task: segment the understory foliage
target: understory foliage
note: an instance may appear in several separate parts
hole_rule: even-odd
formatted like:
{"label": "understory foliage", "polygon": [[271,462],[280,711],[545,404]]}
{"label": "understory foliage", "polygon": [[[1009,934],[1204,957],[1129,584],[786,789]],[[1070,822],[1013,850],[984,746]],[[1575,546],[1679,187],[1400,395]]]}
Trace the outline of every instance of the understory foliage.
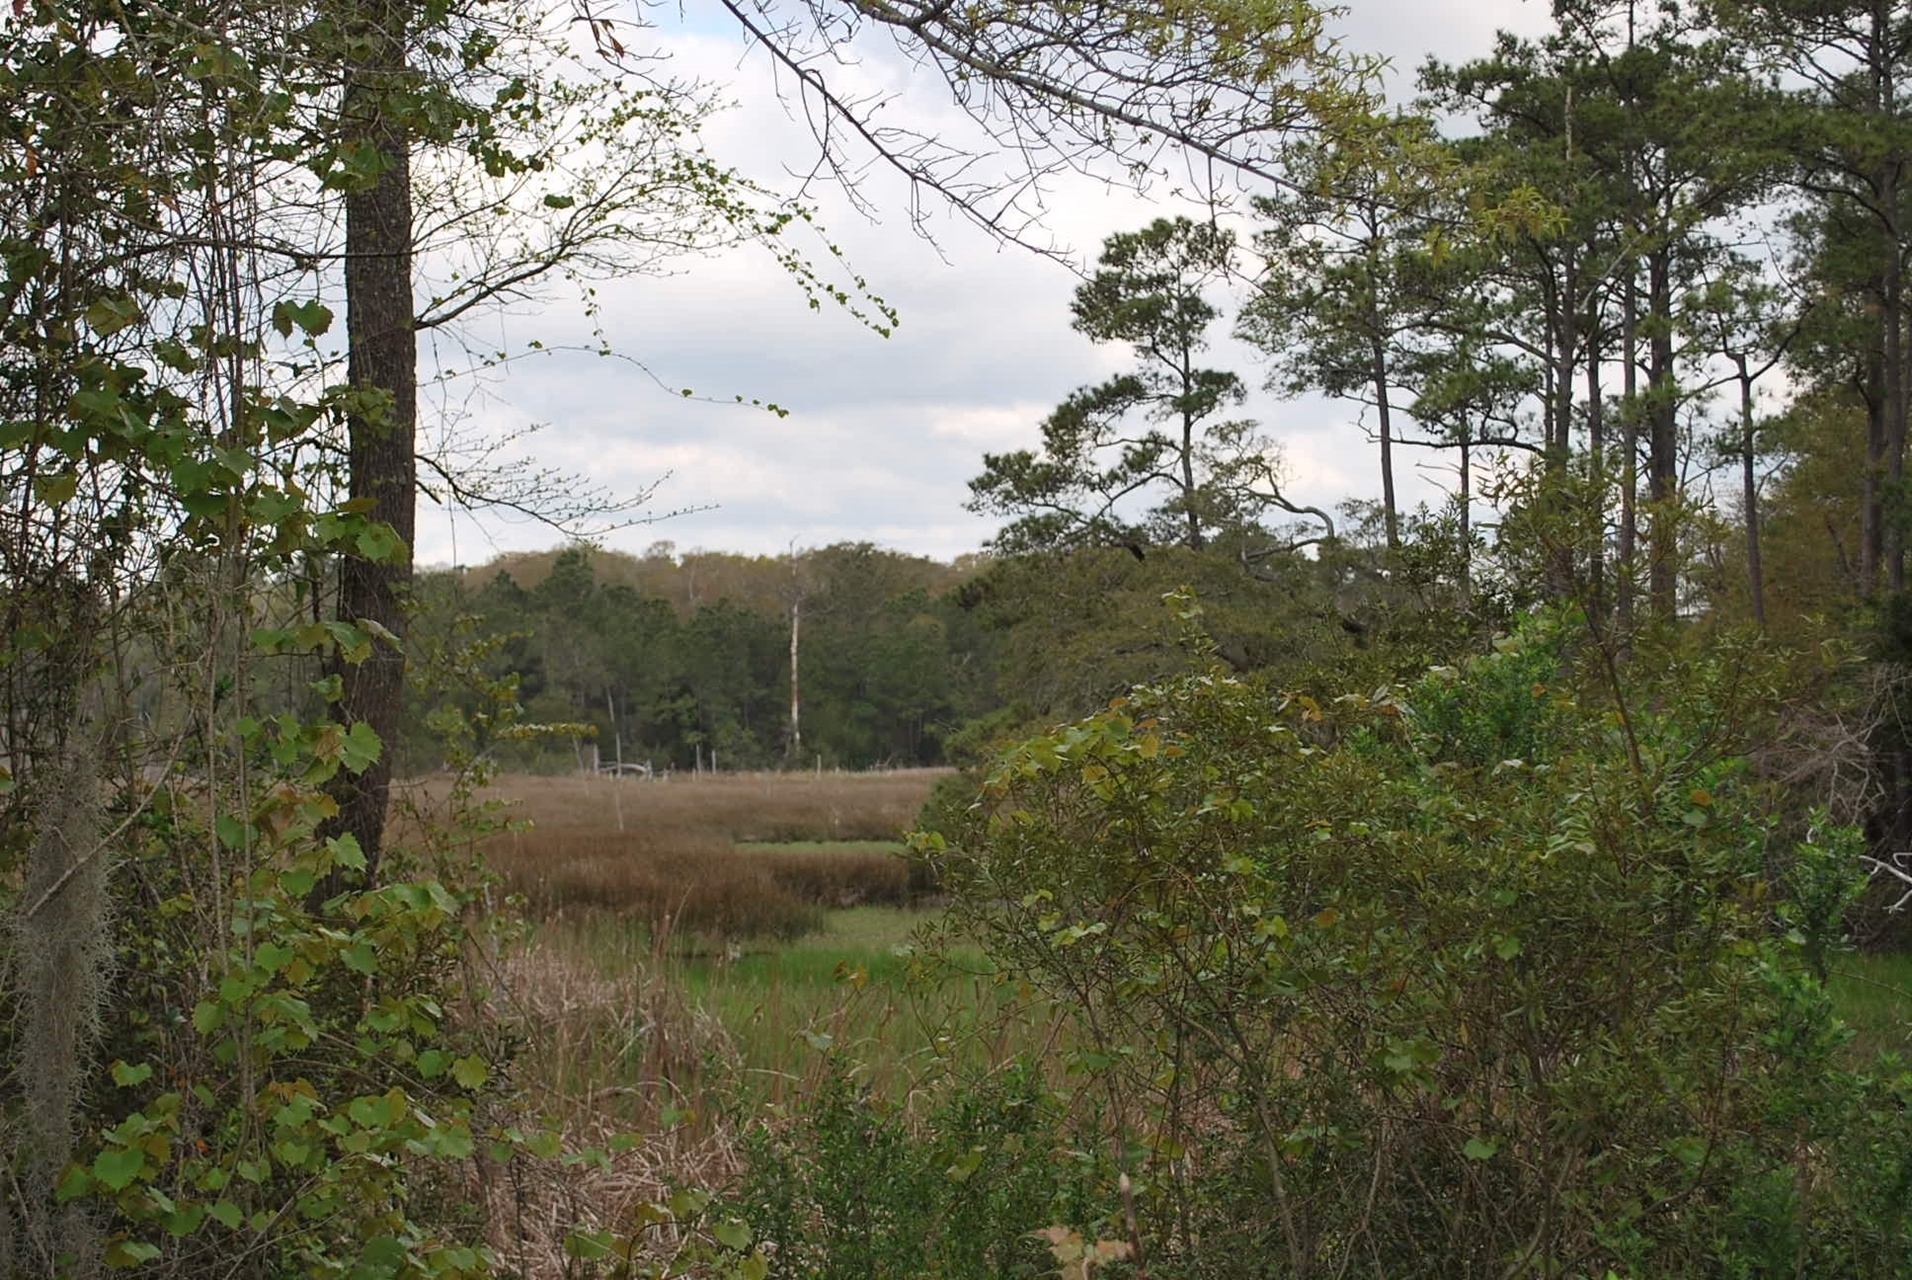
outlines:
{"label": "understory foliage", "polygon": [[1616,664],[1575,614],[1540,616],[1481,655],[1408,683],[1318,700],[1216,670],[1136,691],[1105,711],[1020,744],[999,760],[960,830],[931,838],[962,922],[1002,969],[1054,999],[1068,1017],[1069,1091],[1094,1103],[1136,1196],[1137,1236],[1150,1276],[1902,1275],[1912,1260],[1904,1203],[1909,1077],[1851,1072],[1818,970],[1854,892],[1859,836],[1823,822],[1792,822],[1786,798],[1749,764],[1787,695],[1837,657],[1783,654],[1755,637],[1713,636],[1705,650],[1668,649]]}
{"label": "understory foliage", "polygon": [[834,1062],[822,1086],[787,1126],[759,1129],[747,1146],[748,1173],[734,1204],[776,1263],[775,1274],[812,1280],[861,1280],[865,1277],[946,1276],[963,1280],[1021,1280],[1055,1273],[1048,1254],[1035,1235],[1053,1224],[1111,1217],[1113,1205],[1103,1160],[1090,1152],[1061,1149],[1057,1144],[1067,1113],[1038,1071],[1020,1062],[978,1084],[948,1089],[924,1117],[875,1096],[857,1082],[845,1063]]}

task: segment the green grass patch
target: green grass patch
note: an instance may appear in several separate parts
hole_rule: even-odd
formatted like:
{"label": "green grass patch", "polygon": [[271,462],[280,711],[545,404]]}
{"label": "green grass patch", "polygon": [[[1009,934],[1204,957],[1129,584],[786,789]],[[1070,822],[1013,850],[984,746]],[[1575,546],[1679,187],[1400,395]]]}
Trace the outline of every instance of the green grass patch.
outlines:
{"label": "green grass patch", "polygon": [[737,840],[731,845],[736,852],[750,854],[832,854],[850,856],[889,856],[902,857],[908,854],[908,846],[902,841],[878,840]]}
{"label": "green grass patch", "polygon": [[[959,946],[932,960],[917,949],[921,933],[940,922],[940,912],[881,906],[826,911],[821,931],[781,943],[762,941],[684,947],[655,937],[647,921],[603,913],[543,922],[527,944],[534,952],[570,958],[598,979],[628,990],[653,993],[652,1003],[681,1005],[677,1033],[705,1018],[723,1030],[729,1075],[741,1068],[744,1101],[778,1101],[792,1095],[821,1068],[826,1049],[846,1053],[862,1064],[866,1082],[877,1089],[904,1088],[923,1070],[939,1034],[949,1031],[941,1051],[979,1058],[1038,1039],[1025,1025],[1002,1029],[984,1014],[1004,1009],[1010,995],[990,980],[980,951]],[[599,1089],[628,1087],[636,1070],[657,1078],[656,1055],[586,1051]],[[683,1071],[697,1064],[674,1059],[669,1071]],[[971,1029],[988,1025],[986,1037]]]}
{"label": "green grass patch", "polygon": [[1839,1016],[1855,1031],[1851,1051],[1865,1059],[1885,1051],[1912,1057],[1912,953],[1852,954],[1836,957],[1831,966],[1829,985]]}

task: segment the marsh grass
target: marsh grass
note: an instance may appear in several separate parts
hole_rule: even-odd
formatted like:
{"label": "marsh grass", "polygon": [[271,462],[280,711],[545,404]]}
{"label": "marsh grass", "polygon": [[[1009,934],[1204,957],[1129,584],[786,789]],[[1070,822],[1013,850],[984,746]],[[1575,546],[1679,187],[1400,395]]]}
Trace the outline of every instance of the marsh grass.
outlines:
{"label": "marsh grass", "polygon": [[[806,773],[680,774],[655,782],[588,777],[502,776],[479,798],[500,801],[541,830],[576,827],[594,830],[695,830],[739,841],[894,841],[911,826],[934,785],[953,772],[944,768],[873,773]],[[442,783],[428,779],[419,785],[428,795]]]}
{"label": "marsh grass", "polygon": [[955,1070],[986,1073],[1018,1051],[1054,1043],[1053,1015],[995,978],[974,947],[923,945],[942,913],[920,894],[899,837],[941,773],[876,775],[744,775],[645,783],[587,779],[505,779],[490,796],[514,802],[507,816],[518,826],[487,838],[478,849],[527,908],[523,932],[497,960],[496,999],[522,1037],[510,1071],[512,1089],[562,1131],[569,1159],[537,1170],[514,1166],[478,1190],[514,1228],[504,1254],[527,1275],[568,1275],[562,1224],[626,1224],[640,1202],[664,1198],[672,1186],[724,1188],[741,1172],[746,1132],[797,1114],[848,1069],[860,1088],[905,1106]]}
{"label": "marsh grass", "polygon": [[1837,1012],[1853,1032],[1851,1052],[1868,1061],[1884,1051],[1912,1060],[1912,953],[1858,954],[1837,956],[1830,967],[1829,984]]}
{"label": "marsh grass", "polygon": [[[1014,995],[998,984],[976,951],[950,947],[931,959],[919,949],[924,932],[939,923],[935,912],[867,906],[829,912],[820,932],[789,943],[693,952],[658,937],[641,923],[602,914],[544,922],[528,938],[529,951],[564,956],[576,972],[637,990],[662,988],[722,1029],[726,1037],[717,1054],[701,1035],[680,1032],[699,1053],[674,1054],[653,1046],[631,1053],[635,1039],[621,1024],[615,1035],[582,1034],[575,1043],[596,1046],[590,1053],[558,1055],[551,1065],[593,1077],[641,1081],[647,1091],[663,1078],[680,1102],[721,1084],[736,1100],[779,1102],[804,1092],[830,1052],[858,1060],[872,1089],[905,1092],[938,1053],[982,1061],[1001,1048],[1022,1047],[1033,1021],[1010,1033],[978,1016],[1012,1009]],[[664,1063],[661,1076],[649,1064]]]}
{"label": "marsh grass", "polygon": [[649,783],[590,778],[503,778],[484,797],[502,802],[513,829],[486,838],[479,849],[510,891],[522,895],[534,919],[598,912],[643,924],[653,936],[670,936],[691,947],[726,946],[739,939],[792,939],[821,929],[825,910],[863,905],[907,906],[927,888],[898,839],[943,771],[905,773],[702,775]]}

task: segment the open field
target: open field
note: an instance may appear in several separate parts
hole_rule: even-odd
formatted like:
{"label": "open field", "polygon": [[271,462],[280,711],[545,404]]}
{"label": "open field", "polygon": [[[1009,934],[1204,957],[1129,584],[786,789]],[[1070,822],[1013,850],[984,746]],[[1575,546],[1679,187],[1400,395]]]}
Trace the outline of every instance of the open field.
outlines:
{"label": "open field", "polygon": [[[491,836],[482,851],[511,891],[523,895],[532,925],[507,964],[506,984],[530,993],[532,1021],[550,1030],[534,1064],[540,1087],[560,1109],[613,1088],[617,1109],[637,1121],[702,1093],[712,1071],[754,1097],[779,1098],[828,1044],[888,1062],[900,1046],[927,1044],[924,1026],[992,1002],[983,980],[952,970],[929,975],[913,956],[916,933],[940,916],[927,909],[900,837],[944,770],[894,773],[707,775],[654,783],[592,779],[505,778],[484,797],[509,802],[508,818],[526,827]],[[981,957],[957,952],[959,966],[979,969]]]}
{"label": "open field", "polygon": [[[737,1188],[753,1132],[787,1123],[825,1094],[832,1071],[851,1070],[858,1090],[909,1107],[936,1095],[935,1080],[990,1078],[1017,1053],[1038,1055],[1063,1079],[1070,1046],[1054,1011],[995,978],[979,952],[935,935],[942,914],[931,904],[916,906],[898,836],[937,775],[791,776],[644,784],[567,779],[512,779],[499,788],[535,826],[491,838],[484,852],[530,907],[530,927],[500,959],[499,998],[513,1007],[526,1038],[511,1080],[533,1107],[562,1127],[568,1150],[610,1149],[602,1162],[578,1159],[515,1191],[511,1207],[543,1252],[526,1273],[567,1275],[563,1223],[617,1224],[673,1187]],[[1840,1014],[1855,1031],[1850,1053],[1862,1064],[1881,1051],[1912,1054],[1912,956],[1843,955],[1834,958],[1831,985]],[[635,1145],[612,1146],[616,1134],[642,1135]]]}
{"label": "open field", "polygon": [[540,830],[695,830],[724,836],[733,841],[894,841],[913,821],[935,783],[953,772],[944,768],[866,773],[807,773],[676,774],[666,781],[648,782],[604,778],[505,776],[485,792],[483,798],[507,802]]}
{"label": "open field", "polygon": [[1852,1052],[1868,1060],[1880,1052],[1890,1052],[1912,1061],[1912,953],[1851,954],[1835,957],[1830,966],[1829,984],[1840,1016],[1854,1032]]}
{"label": "open field", "polygon": [[523,895],[533,916],[547,920],[597,912],[692,948],[728,948],[742,939],[792,939],[822,928],[826,911],[861,906],[903,907],[919,899],[930,886],[907,859],[900,838],[945,770],[889,773],[694,775],[657,783],[588,778],[505,778],[483,796],[507,803],[506,816],[521,827],[492,836],[482,850],[512,892]]}

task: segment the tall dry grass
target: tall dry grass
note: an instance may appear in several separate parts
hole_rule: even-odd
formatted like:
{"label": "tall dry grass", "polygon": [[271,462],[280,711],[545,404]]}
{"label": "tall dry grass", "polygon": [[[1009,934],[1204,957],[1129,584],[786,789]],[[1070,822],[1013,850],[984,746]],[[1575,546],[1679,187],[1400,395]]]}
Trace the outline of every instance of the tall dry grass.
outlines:
{"label": "tall dry grass", "polygon": [[735,842],[896,840],[912,824],[935,783],[950,770],[928,769],[873,773],[802,773],[680,774],[655,782],[586,777],[503,776],[480,797],[504,802],[540,829],[691,829],[722,835]]}
{"label": "tall dry grass", "polygon": [[[513,1069],[513,1083],[534,1112],[559,1129],[564,1159],[475,1160],[470,1194],[485,1205],[491,1245],[503,1261],[526,1279],[578,1274],[565,1242],[574,1231],[628,1230],[640,1205],[668,1201],[676,1187],[722,1187],[739,1171],[739,1142],[734,1122],[714,1100],[742,1068],[736,1045],[721,1022],[689,1001],[659,942],[649,960],[608,975],[597,957],[556,933],[501,958],[494,994],[510,1024],[526,1029],[528,1042]],[[669,1239],[652,1242],[667,1256]],[[518,1122],[516,1114],[499,1117],[501,1124]]]}
{"label": "tall dry grass", "polygon": [[[481,798],[506,801],[525,827],[488,837],[479,850],[538,918],[522,939],[495,960],[498,1012],[524,1039],[510,1069],[512,1089],[562,1131],[567,1160],[475,1162],[470,1197],[485,1205],[499,1258],[528,1278],[578,1275],[564,1242],[572,1230],[628,1227],[640,1205],[667,1200],[674,1187],[724,1188],[740,1170],[739,1125],[762,1121],[755,1109],[765,1102],[808,1096],[825,1061],[804,1034],[824,1033],[843,1045],[905,1040],[906,1003],[899,987],[838,981],[833,973],[767,980],[742,961],[712,939],[794,936],[818,927],[830,907],[907,900],[910,869],[896,845],[941,773],[926,771],[875,775],[718,775],[649,783],[591,778],[504,778]],[[417,785],[427,805],[442,781]]]}
{"label": "tall dry grass", "polygon": [[[481,848],[487,860],[538,917],[599,910],[647,922],[658,931],[686,939],[793,938],[819,929],[827,909],[864,905],[906,905],[920,888],[910,865],[893,842],[914,817],[941,771],[858,775],[757,774],[704,776],[649,783],[603,779],[506,778],[484,798],[504,800],[529,826],[492,836]],[[776,845],[775,841],[811,842],[803,846]]]}

